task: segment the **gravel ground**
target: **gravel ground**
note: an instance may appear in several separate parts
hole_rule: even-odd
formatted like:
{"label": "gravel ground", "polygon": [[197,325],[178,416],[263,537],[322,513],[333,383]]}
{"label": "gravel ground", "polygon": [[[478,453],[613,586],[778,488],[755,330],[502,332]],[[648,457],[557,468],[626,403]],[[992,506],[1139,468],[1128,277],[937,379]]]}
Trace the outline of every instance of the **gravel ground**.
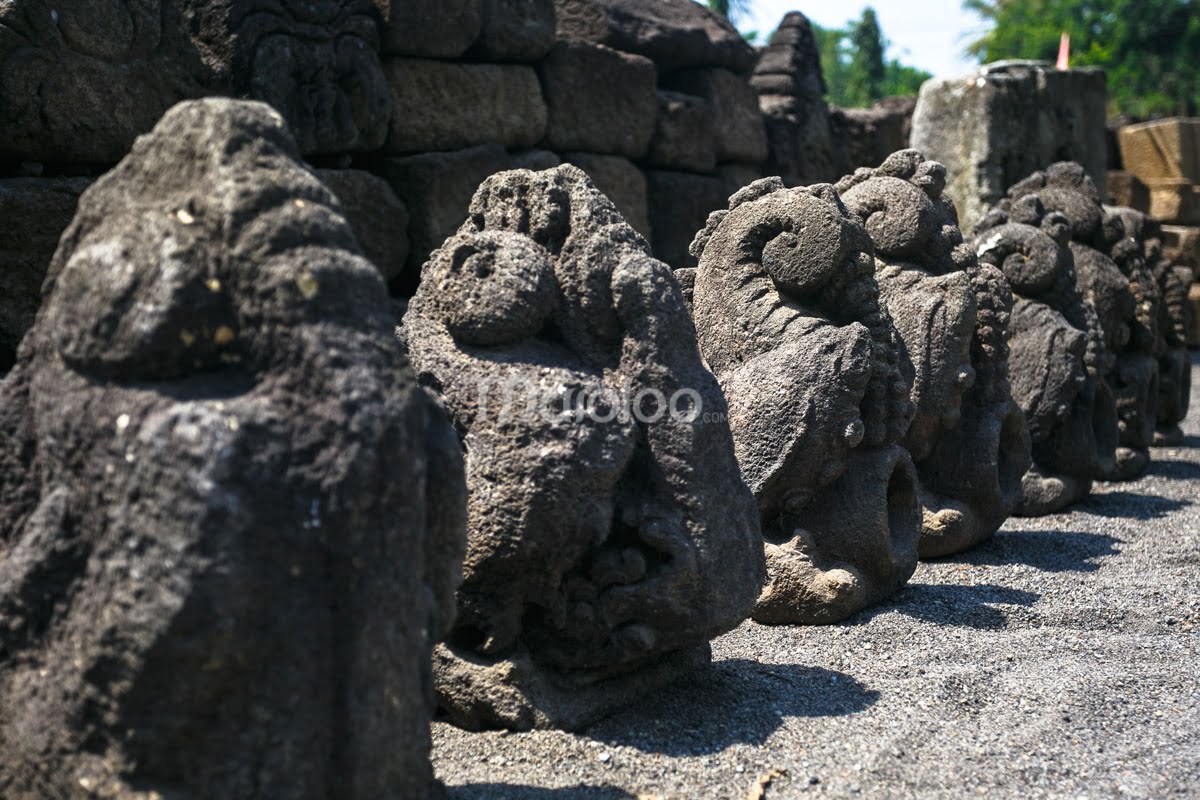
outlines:
{"label": "gravel ground", "polygon": [[1156,449],[1150,473],[1137,482],[1104,485],[1070,513],[1032,520],[1012,519],[994,539],[967,554],[921,565],[909,586],[890,602],[831,627],[768,627],[749,622],[714,642],[714,664],[659,695],[575,735],[558,732],[469,733],[435,722],[433,763],[452,800],[544,800],[801,798],[816,795],[862,798],[1065,797],[1200,797],[1200,504],[1200,392],[1195,391],[1184,447]]}

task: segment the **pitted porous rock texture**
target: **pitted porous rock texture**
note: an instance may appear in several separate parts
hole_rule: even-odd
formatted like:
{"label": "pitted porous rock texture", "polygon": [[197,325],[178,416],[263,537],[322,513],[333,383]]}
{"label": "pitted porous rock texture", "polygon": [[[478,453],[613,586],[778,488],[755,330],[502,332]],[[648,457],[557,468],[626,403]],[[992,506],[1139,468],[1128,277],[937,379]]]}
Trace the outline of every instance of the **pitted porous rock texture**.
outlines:
{"label": "pitted porous rock texture", "polygon": [[759,622],[809,624],[835,622],[893,593],[907,580],[916,567],[920,521],[916,475],[909,455],[900,445],[912,416],[911,375],[899,336],[879,302],[870,237],[829,185],[787,189],[780,177],[758,180],[730,197],[728,209],[713,213],[691,247],[700,264],[688,280],[693,283],[693,309],[702,354],[717,376],[730,404],[730,424],[742,473],[758,501],[768,565],[768,583],[753,613]]}
{"label": "pitted porous rock texture", "polygon": [[59,0],[13,0],[0,6],[0,157],[41,161],[114,163],[127,153],[136,136],[149,130],[163,113],[176,102],[205,95],[230,95],[266,101],[286,116],[304,154],[373,150],[383,144],[392,103],[379,59],[380,13],[372,0]]}
{"label": "pitted porous rock texture", "polygon": [[764,569],[760,530],[752,496],[740,478],[720,387],[702,362],[680,288],[666,265],[650,257],[648,245],[578,167],[565,165],[541,172],[518,170],[494,174],[477,189],[466,223],[428,261],[401,330],[420,380],[439,391],[464,444],[468,486],[468,546],[456,626],[435,657],[435,686],[441,705],[454,723],[468,727],[580,727],[661,684],[708,655],[708,640],[747,617],[762,586]]}
{"label": "pitted porous rock texture", "polygon": [[882,300],[904,343],[915,372],[912,393],[915,414],[904,441],[917,467],[923,516],[919,552],[924,557],[944,556],[972,547],[995,533],[1021,500],[1021,478],[1030,466],[1030,444],[1023,413],[1013,399],[1008,379],[1008,329],[1013,300],[1005,277],[994,265],[979,263],[973,250],[964,243],[953,203],[942,194],[947,180],[944,165],[926,160],[918,150],[893,152],[878,169],[860,169],[836,184],[845,206],[862,219],[874,243],[876,277]]}
{"label": "pitted porous rock texture", "polygon": [[1087,496],[1094,481],[1113,470],[1118,435],[1116,413],[1110,389],[1102,376],[1111,359],[1095,309],[1086,303],[1078,287],[1071,244],[1071,222],[1060,212],[1048,212],[1037,195],[1024,195],[991,210],[976,230],[974,243],[980,263],[1001,269],[1015,297],[1010,324],[1009,371],[1013,397],[1024,413],[1032,447],[1033,464],[1022,480],[1022,497],[1015,513],[1025,516],[1040,516],[1053,513]]}
{"label": "pitted porous rock texture", "polygon": [[1100,193],[1082,166],[1073,162],[1059,162],[1022,180],[1009,191],[1009,201],[1034,193],[1049,212],[1063,213],[1070,222],[1072,254],[1079,288],[1086,302],[1095,309],[1110,357],[1101,374],[1112,392],[1118,413],[1119,441],[1113,468],[1100,477],[1110,480],[1130,480],[1141,474],[1149,465],[1149,448],[1152,443],[1158,392],[1158,365],[1155,353],[1161,301],[1160,290],[1146,262],[1141,241],[1127,229],[1123,214],[1104,209]]}
{"label": "pitted porous rock texture", "polygon": [[176,105],[119,166],[87,191],[51,265],[46,301],[0,392],[0,795],[6,798],[428,798],[431,640],[449,628],[464,543],[465,480],[454,433],[414,378],[389,333],[391,311],[382,278],[360,253],[335,197],[306,168],[281,116],[262,103],[209,99]]}

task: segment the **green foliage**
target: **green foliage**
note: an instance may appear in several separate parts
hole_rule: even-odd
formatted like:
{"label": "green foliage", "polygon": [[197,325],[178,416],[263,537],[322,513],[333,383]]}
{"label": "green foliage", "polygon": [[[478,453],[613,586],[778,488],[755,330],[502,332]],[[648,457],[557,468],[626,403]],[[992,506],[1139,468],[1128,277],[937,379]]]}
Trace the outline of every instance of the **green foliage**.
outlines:
{"label": "green foliage", "polygon": [[1200,106],[1200,0],[964,0],[964,7],[979,14],[991,26],[984,35],[968,47],[968,53],[986,62],[1013,58],[1056,60],[1062,31],[1071,34],[1072,66],[1094,65],[1106,68],[1112,111],[1140,117],[1196,114]]}
{"label": "green foliage", "polygon": [[707,6],[712,10],[722,15],[731,21],[735,21],[739,17],[749,12],[751,4],[751,0],[707,0]]}
{"label": "green foliage", "polygon": [[851,56],[849,82],[849,91],[851,96],[863,99],[869,104],[883,97],[883,86],[886,70],[884,55],[885,45],[874,9],[868,7],[864,11],[859,22],[854,25],[850,32],[849,38],[852,51]]}
{"label": "green foliage", "polygon": [[859,21],[847,29],[827,29],[812,25],[821,58],[821,65],[827,88],[827,96],[830,102],[840,107],[858,107],[869,106],[879,99],[896,95],[915,95],[923,82],[933,76],[922,70],[901,64],[897,59],[886,60],[885,55],[888,43],[881,30],[874,10],[868,7]]}

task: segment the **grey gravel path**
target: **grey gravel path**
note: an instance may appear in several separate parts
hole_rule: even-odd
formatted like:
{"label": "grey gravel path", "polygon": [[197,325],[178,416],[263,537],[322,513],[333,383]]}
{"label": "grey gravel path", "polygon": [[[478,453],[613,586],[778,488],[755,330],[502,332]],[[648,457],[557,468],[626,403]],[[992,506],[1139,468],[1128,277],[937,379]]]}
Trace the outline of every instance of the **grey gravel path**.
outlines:
{"label": "grey gravel path", "polygon": [[888,604],[829,628],[793,628],[745,624],[714,643],[714,665],[660,695],[576,735],[557,732],[467,733],[438,722],[434,727],[434,763],[453,800],[660,798],[800,798],[812,796],[867,798],[1151,798],[1200,797],[1200,447],[1200,392],[1195,392],[1185,447],[1157,449],[1150,473],[1138,482],[1098,486],[1096,495],[1070,513],[1036,520],[1012,519],[993,540],[964,555],[920,566],[910,585]]}

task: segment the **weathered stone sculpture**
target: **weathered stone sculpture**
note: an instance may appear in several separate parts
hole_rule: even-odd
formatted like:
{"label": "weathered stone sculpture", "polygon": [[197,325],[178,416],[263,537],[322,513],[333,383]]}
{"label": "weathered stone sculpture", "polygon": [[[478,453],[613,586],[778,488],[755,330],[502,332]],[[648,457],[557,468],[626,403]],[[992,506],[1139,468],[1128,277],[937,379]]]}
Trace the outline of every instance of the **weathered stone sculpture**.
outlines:
{"label": "weathered stone sculpture", "polygon": [[990,212],[977,229],[974,242],[981,263],[1001,268],[1015,296],[1011,320],[1009,370],[1013,397],[1023,410],[1032,445],[1033,465],[1022,480],[1022,499],[1015,512],[1026,517],[1053,513],[1087,496],[1094,480],[1108,474],[1113,468],[1118,435],[1115,406],[1108,386],[1102,377],[1109,355],[1095,310],[1085,303],[1078,287],[1070,241],[1070,223],[1062,213],[1049,213],[1035,194],[1017,198]]}
{"label": "weathered stone sculpture", "polygon": [[281,116],[260,103],[205,99],[176,106],[118,167],[87,191],[52,263],[46,302],[0,392],[0,795],[9,798],[416,798],[429,796],[430,642],[449,626],[463,543],[464,486],[460,456],[452,431],[417,385],[389,334],[390,305],[379,272],[363,258],[332,194],[303,165]]}
{"label": "weathered stone sculpture", "polygon": [[420,379],[439,391],[465,446],[468,487],[468,546],[456,626],[435,657],[435,684],[441,705],[455,723],[468,727],[579,727],[668,680],[709,653],[707,641],[747,617],[763,582],[763,553],[753,499],[739,477],[720,388],[701,361],[681,291],[669,271],[580,169],[567,165],[541,172],[515,170],[484,180],[472,201],[467,222],[430,257],[402,329]]}
{"label": "weathered stone sculpture", "polygon": [[114,163],[130,150],[134,137],[149,130],[173,103],[205,95],[228,95],[264,100],[285,115],[304,153],[317,155],[379,148],[386,136],[391,101],[379,58],[379,12],[372,0],[106,0],[13,0],[0,5],[0,157],[42,161]]}
{"label": "weathered stone sculpture", "polygon": [[890,155],[878,169],[861,169],[837,183],[838,192],[849,210],[861,218],[874,243],[875,267],[881,298],[905,344],[915,372],[912,397],[916,412],[903,442],[917,464],[923,520],[919,551],[924,558],[946,555],[972,547],[993,534],[1020,502],[1022,477],[1030,465],[1030,445],[1022,411],[1012,399],[1008,378],[1008,327],[1013,295],[997,267],[979,263],[974,252],[963,240],[953,203],[942,195],[947,178],[942,164],[925,160],[918,150],[903,150]]}
{"label": "weathered stone sculpture", "polygon": [[759,503],[768,567],[768,582],[753,614],[760,622],[811,624],[838,621],[896,591],[915,571],[920,520],[915,473],[908,453],[899,445],[913,413],[900,340],[878,298],[870,237],[829,185],[788,189],[778,177],[753,182],[730,198],[728,210],[715,212],[692,246],[700,265],[689,279],[700,349],[730,401],[730,424],[742,473]]}
{"label": "weathered stone sculpture", "polygon": [[1104,212],[1099,191],[1081,166],[1072,162],[1059,162],[1042,172],[1036,172],[1010,189],[1010,200],[1035,193],[1049,212],[1062,212],[1070,222],[1072,252],[1078,284],[1085,300],[1095,309],[1110,357],[1100,375],[1109,383],[1117,406],[1120,438],[1113,469],[1101,477],[1110,480],[1129,480],[1141,474],[1149,464],[1149,447],[1153,440],[1158,374],[1155,352],[1160,301],[1158,286],[1145,262],[1139,241],[1127,234],[1121,216]]}
{"label": "weathered stone sculpture", "polygon": [[1192,268],[1175,264],[1163,255],[1161,227],[1157,221],[1146,216],[1147,234],[1147,258],[1158,282],[1162,298],[1162,314],[1159,325],[1162,341],[1161,353],[1159,357],[1159,394],[1156,406],[1156,427],[1154,442],[1158,445],[1178,445],[1185,438],[1179,424],[1187,417],[1191,396],[1192,364],[1188,344],[1188,333],[1194,326],[1194,308],[1188,297],[1195,278]]}
{"label": "weathered stone sculpture", "polygon": [[[1152,330],[1155,335],[1153,353],[1157,361],[1157,397],[1148,399],[1154,408],[1153,444],[1177,444],[1184,438],[1179,424],[1186,417],[1190,400],[1191,380],[1191,358],[1187,348],[1187,332],[1191,323],[1192,308],[1186,297],[1194,279],[1191,269],[1177,266],[1163,255],[1161,224],[1150,216],[1129,207],[1105,207],[1106,214],[1118,217],[1122,223],[1124,236],[1111,247],[1113,258],[1130,280],[1131,288],[1137,291],[1138,307],[1136,332],[1143,336]],[[1157,308],[1157,320],[1148,319],[1151,306]]]}

